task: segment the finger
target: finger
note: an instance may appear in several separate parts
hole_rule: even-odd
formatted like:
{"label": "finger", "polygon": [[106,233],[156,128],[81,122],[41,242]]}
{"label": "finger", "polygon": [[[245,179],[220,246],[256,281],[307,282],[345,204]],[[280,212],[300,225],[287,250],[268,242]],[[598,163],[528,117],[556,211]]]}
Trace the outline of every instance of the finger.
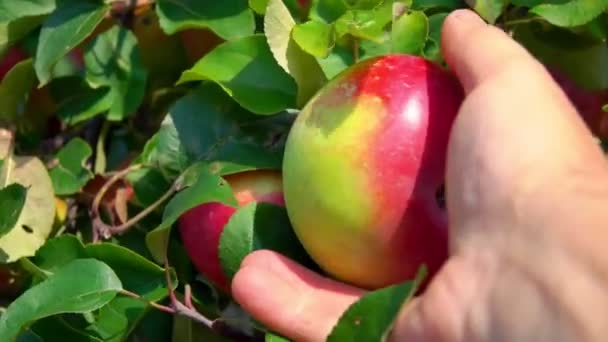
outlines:
{"label": "finger", "polygon": [[[442,51],[448,64],[456,73],[467,93],[494,76],[503,72],[513,64],[517,64],[517,68],[523,76],[523,72],[528,72],[534,75],[543,71],[541,65],[522,46],[512,39],[503,31],[494,26],[486,24],[474,11],[461,9],[453,12],[445,19],[442,29],[441,42]],[[508,70],[514,72],[518,70]]]}
{"label": "finger", "polygon": [[321,276],[279,254],[269,251],[256,251],[248,256],[243,262],[232,283],[232,292],[235,299],[241,306],[258,320],[278,333],[297,341],[324,341],[343,312],[364,293],[363,291],[340,283]]}
{"label": "finger", "polygon": [[[605,191],[597,186],[608,181],[608,171],[604,155],[575,109],[544,67],[521,46],[500,30],[485,24],[470,10],[454,12],[446,18],[442,32],[442,46],[446,59],[460,79],[468,95],[461,107],[459,115],[453,127],[448,150],[446,190],[447,205],[452,232],[452,252],[462,246],[477,240],[487,244],[487,233],[499,231],[498,227],[529,227],[528,232],[536,231],[541,236],[558,236],[554,233],[547,235],[547,228],[554,232],[560,227],[592,227],[590,222],[598,217],[597,204]],[[579,208],[586,208],[588,213],[584,215]],[[504,235],[493,236],[501,240]]]}

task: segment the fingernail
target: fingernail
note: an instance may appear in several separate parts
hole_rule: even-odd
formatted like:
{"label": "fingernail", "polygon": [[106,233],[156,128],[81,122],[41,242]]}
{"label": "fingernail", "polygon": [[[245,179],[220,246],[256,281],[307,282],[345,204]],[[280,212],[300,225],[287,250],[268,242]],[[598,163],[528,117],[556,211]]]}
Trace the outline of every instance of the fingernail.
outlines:
{"label": "fingernail", "polygon": [[455,11],[451,14],[460,21],[464,22],[469,25],[485,25],[485,23],[480,16],[475,13],[474,11],[467,9],[460,9]]}

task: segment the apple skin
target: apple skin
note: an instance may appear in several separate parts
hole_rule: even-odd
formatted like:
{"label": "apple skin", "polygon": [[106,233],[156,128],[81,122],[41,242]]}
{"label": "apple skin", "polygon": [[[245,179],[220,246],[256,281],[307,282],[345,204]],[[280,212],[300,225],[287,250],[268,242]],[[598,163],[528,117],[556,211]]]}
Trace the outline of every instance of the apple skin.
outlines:
{"label": "apple skin", "polygon": [[430,279],[448,257],[448,230],[447,213],[435,196],[444,184],[446,151],[451,127],[464,97],[462,87],[452,74],[422,58],[403,54],[389,54],[368,59],[349,67],[329,82],[310,100],[297,117],[288,135],[283,162],[283,183],[286,208],[295,232],[306,250],[324,271],[338,280],[367,289],[376,289],[413,278],[423,262],[427,267]]}
{"label": "apple skin", "polygon": [[[236,212],[238,208],[215,202],[199,205],[189,210],[181,216],[178,222],[179,229],[186,251],[198,272],[202,274],[213,284],[226,293],[230,293],[230,284],[223,271],[220,263],[218,249],[221,233],[232,215]],[[284,206],[284,200],[282,190],[282,180],[280,172],[267,170],[256,170],[243,172],[223,177],[231,187],[239,208],[253,202],[264,202]]]}
{"label": "apple skin", "polygon": [[11,47],[8,51],[6,55],[0,60],[0,81],[2,81],[8,72],[17,64],[22,61],[27,59],[28,57],[27,53],[23,50],[17,47]]}

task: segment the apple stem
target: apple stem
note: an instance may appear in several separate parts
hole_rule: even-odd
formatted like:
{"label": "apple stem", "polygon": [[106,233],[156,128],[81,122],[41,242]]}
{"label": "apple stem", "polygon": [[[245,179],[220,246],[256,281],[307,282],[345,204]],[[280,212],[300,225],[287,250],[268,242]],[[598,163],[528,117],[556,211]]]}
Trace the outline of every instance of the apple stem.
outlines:
{"label": "apple stem", "polygon": [[93,202],[91,210],[91,215],[93,222],[93,229],[95,234],[107,239],[114,235],[121,235],[148,215],[173,195],[177,190],[179,186],[178,182],[176,182],[158,199],[136,215],[120,225],[109,225],[103,222],[99,213],[99,209],[102,198],[108,190],[114,183],[123,178],[130,172],[140,169],[145,165],[142,164],[134,164],[134,165],[115,173],[102,187],[96,195]]}
{"label": "apple stem", "polygon": [[357,63],[359,60],[359,42],[358,38],[354,37],[353,38],[353,44],[352,42],[353,48],[353,59],[354,63]]}

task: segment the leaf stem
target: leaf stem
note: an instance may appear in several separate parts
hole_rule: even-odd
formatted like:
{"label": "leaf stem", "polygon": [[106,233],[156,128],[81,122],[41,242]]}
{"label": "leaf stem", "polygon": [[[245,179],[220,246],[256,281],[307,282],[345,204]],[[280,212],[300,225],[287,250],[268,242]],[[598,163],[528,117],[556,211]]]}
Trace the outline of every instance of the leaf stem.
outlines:
{"label": "leaf stem", "polygon": [[353,59],[354,63],[357,63],[359,60],[359,48],[360,46],[359,41],[357,37],[353,37],[352,47],[353,49]]}
{"label": "leaf stem", "polygon": [[145,165],[142,164],[135,164],[131,166],[115,173],[101,188],[94,198],[91,210],[91,216],[93,220],[93,226],[94,232],[98,233],[105,239],[109,238],[113,235],[122,234],[153,211],[174,194],[178,188],[177,182],[172,185],[169,190],[153,203],[126,222],[117,226],[109,225],[103,222],[99,213],[99,207],[104,195],[114,183],[123,178],[130,172],[140,169]]}
{"label": "leaf stem", "polygon": [[539,17],[527,17],[529,18],[524,18],[509,20],[505,20],[505,22],[503,24],[504,27],[513,26],[530,23],[531,22],[543,20]]}
{"label": "leaf stem", "polygon": [[148,300],[137,294],[127,290],[123,289],[118,292],[126,296],[146,302],[146,303],[155,308],[161,311],[172,314],[176,314],[176,310],[170,307],[151,301]]}
{"label": "leaf stem", "polygon": [[227,337],[234,341],[259,342],[265,341],[265,335],[263,334],[257,333],[252,336],[238,329],[227,324],[220,319],[212,320],[206,317],[197,311],[192,304],[191,293],[191,289],[189,284],[185,284],[185,295],[184,304],[177,299],[173,287],[169,270],[171,269],[167,258],[165,256],[164,267],[168,291],[171,304],[171,308],[175,314],[181,315],[189,318],[204,325],[217,334],[221,336]]}
{"label": "leaf stem", "polygon": [[101,174],[105,172],[106,167],[105,144],[111,125],[110,121],[104,120],[102,127],[97,140],[95,156],[94,169],[94,173]]}

